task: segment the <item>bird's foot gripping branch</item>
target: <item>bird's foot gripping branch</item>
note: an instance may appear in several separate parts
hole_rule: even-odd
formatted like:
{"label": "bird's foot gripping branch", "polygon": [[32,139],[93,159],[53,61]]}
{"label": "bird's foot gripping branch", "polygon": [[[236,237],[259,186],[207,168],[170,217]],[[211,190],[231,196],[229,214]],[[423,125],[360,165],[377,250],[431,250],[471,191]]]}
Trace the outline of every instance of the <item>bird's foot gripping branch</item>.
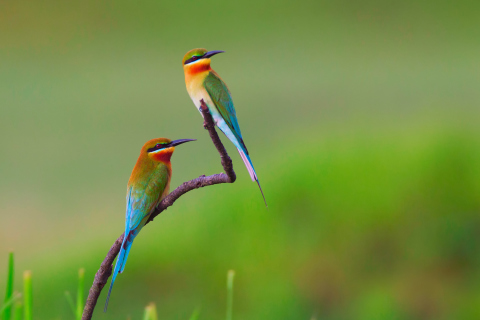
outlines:
{"label": "bird's foot gripping branch", "polygon": [[[195,189],[212,185],[224,183],[232,183],[237,179],[234,171],[232,162],[215,129],[215,124],[206,104],[201,99],[201,109],[204,119],[204,126],[209,132],[211,138],[221,157],[221,163],[226,173],[221,173],[208,176],[203,175],[195,179],[183,183],[165,197],[150,215],[148,219],[147,223],[151,222],[155,217],[172,205],[180,197],[184,194]],[[101,292],[112,273],[112,265],[120,250],[121,245],[123,241],[124,233],[114,243],[107,254],[95,276],[94,281],[90,289],[81,320],[90,320]]]}

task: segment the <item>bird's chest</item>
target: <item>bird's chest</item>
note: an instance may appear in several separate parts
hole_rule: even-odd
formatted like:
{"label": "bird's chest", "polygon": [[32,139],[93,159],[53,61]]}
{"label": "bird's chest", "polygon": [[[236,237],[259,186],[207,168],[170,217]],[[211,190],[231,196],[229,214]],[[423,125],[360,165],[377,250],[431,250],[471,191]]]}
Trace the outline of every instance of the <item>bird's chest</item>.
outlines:
{"label": "bird's chest", "polygon": [[199,73],[201,74],[190,75],[186,77],[186,87],[189,94],[198,110],[201,104],[200,101],[203,99],[207,104],[211,101],[210,97],[206,91],[204,86],[204,82],[206,77],[209,73]]}
{"label": "bird's chest", "polygon": [[201,104],[200,102],[203,98],[204,101],[209,100],[210,100],[210,98],[204,87],[202,82],[200,81],[190,81],[187,85],[187,90],[192,100],[197,108],[198,110]]}
{"label": "bird's chest", "polygon": [[215,122],[217,122],[221,117],[221,116],[218,111],[209,94],[208,93],[203,86],[193,87],[189,90],[189,94],[194,104],[199,112],[201,113],[201,101],[203,100],[209,109],[210,112]]}

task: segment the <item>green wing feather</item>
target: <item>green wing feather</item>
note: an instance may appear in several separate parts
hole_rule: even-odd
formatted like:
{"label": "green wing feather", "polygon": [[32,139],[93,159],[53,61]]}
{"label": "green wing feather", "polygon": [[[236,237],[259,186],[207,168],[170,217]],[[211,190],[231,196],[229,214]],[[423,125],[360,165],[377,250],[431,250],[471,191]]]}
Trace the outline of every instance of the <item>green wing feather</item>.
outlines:
{"label": "green wing feather", "polygon": [[129,221],[129,229],[131,230],[137,228],[142,222],[149,215],[161,199],[160,199],[168,183],[168,168],[164,165],[159,165],[157,169],[152,174],[145,176],[145,178],[135,182],[135,184],[131,186],[128,193],[127,210],[127,221]]}
{"label": "green wing feather", "polygon": [[244,143],[236,115],[236,113],[230,93],[226,85],[218,75],[212,70],[209,74],[204,81],[204,85],[207,92],[209,94],[217,109],[241,145],[247,150]]}

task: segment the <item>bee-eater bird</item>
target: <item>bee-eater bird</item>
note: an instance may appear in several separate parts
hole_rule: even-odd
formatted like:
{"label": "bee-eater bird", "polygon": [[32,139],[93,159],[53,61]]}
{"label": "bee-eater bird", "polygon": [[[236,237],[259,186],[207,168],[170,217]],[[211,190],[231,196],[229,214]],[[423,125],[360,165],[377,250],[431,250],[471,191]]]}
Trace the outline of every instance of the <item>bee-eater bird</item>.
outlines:
{"label": "bee-eater bird", "polygon": [[188,51],[183,58],[183,65],[185,76],[186,88],[197,109],[201,112],[201,99],[205,102],[217,126],[229,139],[234,144],[249,172],[252,181],[256,181],[259,187],[266,206],[266,201],[247,149],[243,140],[230,92],[227,86],[216,72],[210,67],[211,57],[225,51],[208,51],[205,49],[199,48]]}
{"label": "bee-eater bird", "polygon": [[148,220],[151,214],[164,197],[168,194],[172,171],[170,160],[176,146],[191,141],[196,141],[192,139],[171,140],[165,138],[156,138],[145,143],[141,150],[140,155],[132,172],[127,186],[126,205],[126,218],[124,238],[116,263],[104,310],[106,311],[111,293],[117,274],[123,272],[133,241]]}

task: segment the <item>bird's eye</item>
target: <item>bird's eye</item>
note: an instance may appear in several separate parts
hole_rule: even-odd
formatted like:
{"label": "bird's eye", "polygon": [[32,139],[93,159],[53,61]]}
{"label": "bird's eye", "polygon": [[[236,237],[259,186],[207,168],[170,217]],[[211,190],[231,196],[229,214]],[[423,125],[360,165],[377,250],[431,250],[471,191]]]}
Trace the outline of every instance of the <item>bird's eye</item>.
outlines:
{"label": "bird's eye", "polygon": [[156,145],[151,148],[150,147],[147,151],[148,153],[153,152],[164,149],[168,147],[168,143],[157,143]]}
{"label": "bird's eye", "polygon": [[196,61],[202,58],[204,56],[198,55],[193,55],[193,56],[186,60],[184,64],[188,64],[192,62]]}

